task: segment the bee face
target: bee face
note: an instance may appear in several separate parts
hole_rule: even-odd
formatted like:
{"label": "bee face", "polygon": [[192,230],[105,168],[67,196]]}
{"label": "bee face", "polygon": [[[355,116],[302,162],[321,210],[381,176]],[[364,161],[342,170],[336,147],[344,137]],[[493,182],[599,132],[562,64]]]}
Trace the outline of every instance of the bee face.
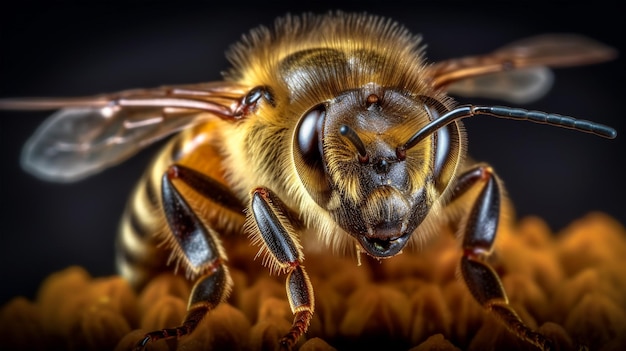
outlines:
{"label": "bee face", "polygon": [[437,196],[434,192],[434,178],[430,169],[432,140],[426,140],[407,155],[398,152],[400,146],[404,144],[411,134],[429,121],[429,116],[421,100],[408,97],[400,92],[371,84],[349,91],[316,106],[305,113],[299,122],[294,134],[294,155],[296,167],[307,191],[317,204],[329,212],[334,220],[342,229],[355,238],[366,252],[375,257],[388,257],[397,254],[406,244],[411,234],[424,219]]}

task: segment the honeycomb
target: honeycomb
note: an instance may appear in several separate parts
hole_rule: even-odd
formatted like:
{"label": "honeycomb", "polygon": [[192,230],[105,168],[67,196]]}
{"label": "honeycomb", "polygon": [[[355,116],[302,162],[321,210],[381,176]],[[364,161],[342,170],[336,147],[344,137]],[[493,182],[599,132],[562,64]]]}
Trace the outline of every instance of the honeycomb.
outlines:
{"label": "honeycomb", "polygon": [[[451,229],[443,228],[440,238],[420,252],[407,252],[385,261],[364,260],[359,267],[354,259],[307,252],[304,263],[315,291],[315,313],[308,332],[295,347],[301,350],[352,350],[359,349],[412,350],[527,350],[530,346],[516,338],[473,300],[457,272],[461,251]],[[511,304],[528,325],[554,340],[558,350],[626,350],[626,230],[623,225],[603,213],[591,213],[554,234],[544,221],[536,217],[527,217],[501,230],[491,264],[501,277]],[[168,273],[160,275],[141,291],[136,293],[120,276],[92,277],[84,268],[73,266],[52,274],[42,283],[34,301],[17,296],[0,309],[1,349],[56,350],[125,350],[133,348],[146,332],[167,327],[178,326],[184,317],[191,284],[181,276]],[[229,246],[229,268],[235,284],[229,299],[209,313],[191,335],[178,339],[161,340],[148,345],[149,350],[274,350],[280,337],[290,328],[293,317],[286,297],[284,275],[271,275],[254,257],[258,250],[243,240],[234,240]]]}

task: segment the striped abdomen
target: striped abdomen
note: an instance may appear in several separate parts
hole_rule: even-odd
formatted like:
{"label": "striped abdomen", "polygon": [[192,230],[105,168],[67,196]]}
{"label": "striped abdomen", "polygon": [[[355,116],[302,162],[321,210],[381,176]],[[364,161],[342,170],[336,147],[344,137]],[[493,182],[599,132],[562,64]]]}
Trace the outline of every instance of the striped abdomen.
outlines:
{"label": "striped abdomen", "polygon": [[[186,262],[171,240],[171,234],[163,210],[161,188],[162,178],[168,167],[176,163],[199,171],[228,187],[224,179],[222,162],[217,145],[219,136],[216,132],[220,122],[210,123],[182,132],[168,143],[164,147],[153,160],[135,188],[128,202],[121,221],[116,242],[116,263],[119,273],[127,279],[138,290],[157,274],[167,269],[186,272],[192,277],[196,272],[190,272]],[[177,189],[207,227],[217,234],[237,233],[242,229],[244,217],[242,212],[226,209],[215,202],[201,196],[182,183],[175,183]],[[213,239],[219,241],[217,237]]]}

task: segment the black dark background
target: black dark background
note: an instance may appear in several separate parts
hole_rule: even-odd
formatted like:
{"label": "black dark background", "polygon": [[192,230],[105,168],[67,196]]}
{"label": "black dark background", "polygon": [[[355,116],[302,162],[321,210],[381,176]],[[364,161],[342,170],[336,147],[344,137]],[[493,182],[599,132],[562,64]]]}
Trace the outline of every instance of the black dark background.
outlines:
{"label": "black dark background", "polygon": [[[287,12],[342,10],[375,13],[390,16],[422,35],[428,45],[427,56],[432,61],[489,51],[516,39],[546,32],[572,32],[584,34],[617,48],[624,55],[624,4],[557,2],[553,3],[415,2],[409,5],[387,1],[317,3],[311,6],[301,3],[258,2],[233,4],[133,2],[52,3],[26,2],[3,9],[0,19],[0,97],[27,96],[79,96],[132,88],[217,80],[227,65],[223,52],[245,32],[260,24],[271,24],[274,18]],[[626,224],[626,195],[622,171],[626,141],[623,107],[625,74],[624,60],[623,55],[615,61],[600,65],[558,70],[554,89],[545,98],[525,107],[599,121],[618,129],[617,140],[608,140],[553,127],[481,117],[467,122],[471,154],[477,159],[491,163],[503,178],[520,216],[538,215],[546,219],[553,230],[560,230],[573,220],[595,210],[607,212]],[[128,194],[157,147],[152,147],[126,163],[84,181],[68,185],[45,183],[22,171],[18,163],[20,148],[49,112],[4,112],[0,113],[0,133],[2,169],[0,173],[0,280],[3,286],[0,304],[17,294],[32,297],[42,279],[50,273],[74,264],[83,265],[95,276],[114,273],[112,246],[118,221]]]}

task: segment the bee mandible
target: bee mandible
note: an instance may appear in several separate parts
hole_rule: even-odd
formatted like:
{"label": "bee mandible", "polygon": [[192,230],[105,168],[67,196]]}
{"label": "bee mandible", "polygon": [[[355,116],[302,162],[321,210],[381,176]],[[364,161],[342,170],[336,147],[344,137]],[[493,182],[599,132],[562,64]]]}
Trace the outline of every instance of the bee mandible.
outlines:
{"label": "bee mandible", "polygon": [[448,94],[489,97],[516,102],[534,99],[547,88],[546,68],[596,63],[614,58],[615,50],[589,39],[573,35],[545,35],[518,41],[491,53],[426,64],[421,40],[395,21],[372,15],[336,12],[320,15],[286,16],[277,20],[273,29],[262,27],[253,30],[227,53],[232,64],[223,81],[132,90],[89,97],[0,100],[1,109],[59,109],[36,132],[23,149],[22,164],[27,171],[46,180],[72,183],[123,161],[153,142],[179,132],[158,154],[135,189],[123,215],[116,243],[118,269],[138,290],[163,269],[183,270],[194,285],[189,300],[187,313],[181,325],[147,333],[137,344],[139,349],[156,340],[190,334],[212,308],[226,300],[233,284],[226,265],[227,255],[221,242],[226,234],[247,234],[270,270],[286,274],[286,292],[294,317],[291,329],[279,342],[288,350],[305,334],[314,312],[314,290],[304,266],[303,244],[313,243],[340,254],[368,255],[375,259],[390,258],[437,235],[438,225],[448,222],[460,223],[462,255],[458,270],[474,299],[520,338],[544,350],[551,348],[551,340],[528,327],[510,306],[499,278],[485,258],[492,252],[505,195],[503,186],[491,166],[472,163],[466,155],[467,142],[462,119],[480,115],[544,123],[615,139],[617,131],[607,126],[571,117],[510,107],[474,105],[458,106]]}

